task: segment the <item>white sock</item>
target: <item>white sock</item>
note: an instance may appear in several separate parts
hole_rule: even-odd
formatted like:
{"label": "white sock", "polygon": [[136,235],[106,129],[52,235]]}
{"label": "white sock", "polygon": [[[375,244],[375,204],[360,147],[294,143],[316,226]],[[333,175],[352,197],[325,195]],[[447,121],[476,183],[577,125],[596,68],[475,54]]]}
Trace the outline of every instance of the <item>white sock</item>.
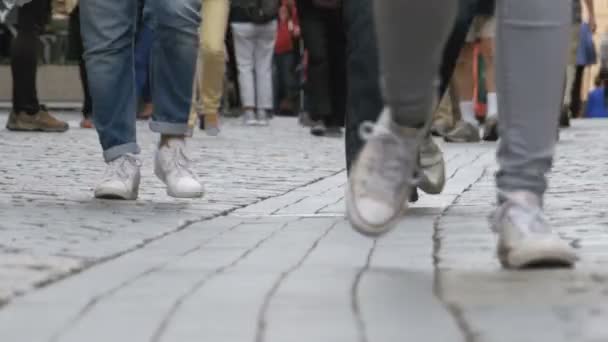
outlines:
{"label": "white sock", "polygon": [[476,125],[478,124],[476,117],[475,118],[474,103],[471,101],[461,101],[459,104],[460,110],[462,115],[462,119],[466,122]]}
{"label": "white sock", "polygon": [[498,114],[497,93],[495,92],[491,92],[487,94],[487,116],[488,118],[493,117],[495,118]]}

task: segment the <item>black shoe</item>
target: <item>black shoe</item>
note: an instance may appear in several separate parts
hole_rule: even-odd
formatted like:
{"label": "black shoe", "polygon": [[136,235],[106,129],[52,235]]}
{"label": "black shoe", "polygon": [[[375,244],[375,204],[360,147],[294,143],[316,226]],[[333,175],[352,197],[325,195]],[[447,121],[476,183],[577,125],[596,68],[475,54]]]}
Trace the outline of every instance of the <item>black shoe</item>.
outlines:
{"label": "black shoe", "polygon": [[311,134],[315,136],[324,136],[326,133],[327,129],[324,123],[320,121],[314,123],[313,124],[310,130]]}
{"label": "black shoe", "polygon": [[560,114],[560,118],[559,123],[560,127],[565,128],[570,127],[570,114],[569,110],[567,106],[563,106]]}
{"label": "black shoe", "polygon": [[493,117],[486,119],[484,126],[484,129],[482,139],[485,141],[493,141],[491,142],[497,141],[499,137],[498,132],[498,120]]}

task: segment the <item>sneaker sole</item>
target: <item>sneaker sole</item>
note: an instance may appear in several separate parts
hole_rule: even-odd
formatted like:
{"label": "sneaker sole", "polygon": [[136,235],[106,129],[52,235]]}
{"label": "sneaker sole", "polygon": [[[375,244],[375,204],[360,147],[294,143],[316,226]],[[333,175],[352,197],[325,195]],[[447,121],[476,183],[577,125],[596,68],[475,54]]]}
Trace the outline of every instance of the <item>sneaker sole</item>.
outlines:
{"label": "sneaker sole", "polygon": [[370,225],[363,220],[356,209],[350,190],[347,190],[346,197],[346,216],[354,230],[365,236],[374,238],[386,234],[395,228],[401,217],[403,212],[407,209],[407,202],[404,202],[402,210],[398,214],[383,225]]}
{"label": "sneaker sole", "polygon": [[503,267],[509,269],[551,268],[572,268],[578,259],[577,255],[573,248],[563,241],[557,241],[548,240],[546,241],[538,241],[534,243],[528,243],[521,246],[516,249],[511,249],[498,247],[497,255]]}
{"label": "sneaker sole", "polygon": [[31,128],[27,128],[10,126],[6,126],[7,130],[11,131],[22,132],[40,132],[57,133],[61,133],[65,132],[69,130],[69,126],[68,128],[54,129]]}
{"label": "sneaker sole", "polygon": [[[440,194],[443,190],[445,186],[446,181],[445,172],[445,167],[444,162],[430,167],[428,169],[433,171],[428,172],[430,173],[439,175],[433,183],[428,177],[424,177],[427,173],[421,170],[422,178],[417,187],[427,194]],[[438,167],[440,170],[435,171]]]}

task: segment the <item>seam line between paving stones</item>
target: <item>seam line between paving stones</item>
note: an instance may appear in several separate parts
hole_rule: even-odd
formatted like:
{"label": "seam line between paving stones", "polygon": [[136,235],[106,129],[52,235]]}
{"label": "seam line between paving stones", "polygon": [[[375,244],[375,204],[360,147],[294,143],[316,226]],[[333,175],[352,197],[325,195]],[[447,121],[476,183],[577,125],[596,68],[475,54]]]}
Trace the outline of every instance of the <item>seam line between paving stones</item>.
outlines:
{"label": "seam line between paving stones", "polygon": [[[484,166],[483,170],[478,178],[476,179],[459,194],[454,199],[450,204],[445,207],[442,211],[435,219],[433,225],[433,249],[432,253],[433,265],[433,291],[435,295],[444,306],[452,317],[463,335],[464,342],[474,342],[478,339],[471,326],[467,321],[463,311],[457,304],[451,303],[445,299],[439,273],[440,273],[439,266],[440,258],[439,254],[441,250],[442,244],[440,233],[440,224],[443,217],[445,217],[451,208],[458,203],[462,196],[487,175],[488,170],[488,166]],[[486,154],[482,152],[475,160],[470,163],[473,164]]]}
{"label": "seam line between paving stones", "polygon": [[367,256],[365,265],[358,271],[355,277],[351,290],[351,306],[360,338],[359,339],[360,342],[368,342],[369,340],[367,333],[367,328],[364,321],[359,300],[359,291],[361,282],[365,274],[370,270],[371,266],[371,261],[377,247],[377,239],[374,239],[371,247],[369,251]]}
{"label": "seam line between paving stones", "polygon": [[[333,187],[331,187],[313,196],[309,195],[310,196],[305,196],[299,199],[294,202],[287,204],[284,206],[276,209],[269,214],[271,216],[276,214],[282,210],[294,205],[302,202],[307,199],[323,195],[331,191],[344,185],[345,184],[341,184],[341,185]],[[343,169],[338,172],[330,176],[323,178],[324,179],[337,175],[346,170],[344,169]]]}
{"label": "seam line between paving stones", "polygon": [[194,284],[189,290],[177,299],[163,318],[160,324],[154,333],[150,341],[153,342],[158,342],[162,340],[167,329],[170,325],[173,319],[185,301],[201,289],[207,283],[215,277],[220,275],[232,268],[236,266],[245,259],[252,253],[258,249],[267,242],[282,232],[292,223],[300,221],[298,218],[297,220],[285,222],[281,227],[268,234],[229,263],[219,267],[196,282]]}
{"label": "seam line between paving stones", "polygon": [[141,249],[154,242],[184,230],[195,224],[212,220],[220,217],[227,216],[234,212],[260,203],[270,199],[280,197],[290,193],[322,181],[326,179],[337,175],[345,171],[345,167],[341,169],[331,173],[326,176],[320,177],[276,195],[261,197],[254,201],[246,204],[234,206],[233,208],[226,210],[197,219],[187,220],[175,229],[150,238],[144,239],[139,243],[132,247],[114,254],[91,261],[85,262],[78,268],[66,273],[53,276],[38,282],[34,283],[29,291],[24,291],[17,293],[11,298],[4,301],[0,301],[0,310],[5,306],[9,304],[16,298],[22,297],[32,292],[46,287],[84,272],[94,267],[111,261]]}
{"label": "seam line between paving stones", "polygon": [[256,333],[254,341],[257,342],[262,342],[265,340],[265,336],[267,325],[267,315],[272,300],[284,282],[289,276],[300,268],[312,253],[319,245],[320,243],[342,220],[336,220],[333,224],[320,235],[297,262],[286,270],[281,273],[275,281],[270,290],[266,294],[259,312],[258,316]]}
{"label": "seam line between paving stones", "polygon": [[[140,273],[135,276],[120,283],[119,285],[112,288],[99,295],[95,296],[87,302],[87,304],[79,311],[75,317],[70,320],[54,334],[50,337],[49,342],[58,342],[62,336],[72,328],[90,312],[94,309],[95,306],[103,300],[113,295],[122,289],[127,287],[137,281],[155,272],[162,270],[174,260],[170,260],[150,268]],[[188,250],[178,255],[176,259],[178,260],[201,249],[210,243],[241,226],[244,222],[240,222],[223,230],[217,234],[205,240],[199,245]]]}

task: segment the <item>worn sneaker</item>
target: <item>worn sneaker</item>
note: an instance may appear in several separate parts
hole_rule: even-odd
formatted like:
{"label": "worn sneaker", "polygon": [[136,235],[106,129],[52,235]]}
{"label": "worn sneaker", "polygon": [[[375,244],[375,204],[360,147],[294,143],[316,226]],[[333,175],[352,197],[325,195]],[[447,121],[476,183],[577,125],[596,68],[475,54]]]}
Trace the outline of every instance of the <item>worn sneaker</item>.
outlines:
{"label": "worn sneaker", "polygon": [[167,185],[167,195],[178,198],[198,198],[203,196],[204,189],[190,168],[190,161],[186,154],[185,141],[180,139],[170,139],[166,145],[160,146],[156,154],[155,161],[155,173],[157,177]]}
{"label": "worn sneaker", "polygon": [[420,165],[419,172],[420,178],[418,183],[418,187],[427,194],[438,194],[442,192],[446,182],[445,173],[445,163],[442,152],[438,145],[437,145],[430,134],[421,143],[420,148],[419,167]]}
{"label": "worn sneaker", "polygon": [[498,119],[494,117],[489,117],[491,118],[487,118],[484,124],[484,127],[482,139],[485,141],[497,141],[499,137],[498,130]]}
{"label": "worn sneaker", "polygon": [[321,121],[316,121],[312,126],[310,130],[310,133],[314,136],[323,136],[326,134],[327,128],[325,124]]}
{"label": "worn sneaker", "polygon": [[137,198],[140,181],[140,171],[141,163],[135,155],[131,154],[126,154],[108,163],[105,173],[102,180],[95,189],[94,194],[95,198],[106,199],[134,200]]}
{"label": "worn sneaker", "polygon": [[254,126],[258,124],[258,120],[257,120],[255,112],[251,111],[252,110],[248,110],[244,112],[243,116],[244,124],[248,126]]}
{"label": "worn sneaker", "polygon": [[505,268],[550,267],[571,267],[578,260],[577,253],[571,245],[562,239],[552,230],[542,212],[541,201],[537,195],[524,191],[503,194],[506,200],[496,211],[492,218],[492,230],[498,234],[498,241],[497,254],[500,261]]}
{"label": "worn sneaker", "polygon": [[41,106],[39,111],[33,115],[23,112],[11,113],[7,122],[6,129],[13,131],[30,131],[53,132],[66,132],[69,128],[68,123],[60,120],[51,115],[44,106]]}
{"label": "worn sneaker", "polygon": [[443,137],[446,142],[461,143],[465,143],[480,142],[480,136],[479,129],[474,125],[468,122],[461,120],[456,123],[454,128]]}
{"label": "worn sneaker", "polygon": [[406,206],[412,190],[415,186],[414,176],[416,171],[420,130],[400,127],[391,121],[389,112],[385,110],[378,122],[373,128],[365,125],[361,127],[372,129],[363,134],[367,141],[357,160],[353,165],[349,179],[346,197],[347,216],[354,229],[365,235],[372,236],[377,236],[387,232],[395,226]]}
{"label": "worn sneaker", "polygon": [[431,134],[435,136],[439,136],[442,137],[446,135],[450,130],[451,126],[447,120],[443,118],[439,118],[435,120],[434,121],[431,127]]}

